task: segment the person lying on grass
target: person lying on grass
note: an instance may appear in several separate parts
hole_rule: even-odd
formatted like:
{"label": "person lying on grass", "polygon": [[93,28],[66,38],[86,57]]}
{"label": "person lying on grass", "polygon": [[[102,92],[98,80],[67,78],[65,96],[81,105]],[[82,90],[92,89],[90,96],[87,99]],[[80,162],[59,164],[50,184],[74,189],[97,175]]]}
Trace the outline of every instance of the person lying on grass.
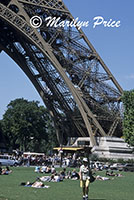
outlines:
{"label": "person lying on grass", "polygon": [[2,169],[2,171],[1,175],[7,175],[11,173],[12,173],[12,169],[11,171],[8,166],[4,169]]}
{"label": "person lying on grass", "polygon": [[49,166],[45,166],[39,167],[41,166],[36,166],[34,171],[37,173],[51,173],[51,167]]}
{"label": "person lying on grass", "polygon": [[67,179],[78,180],[79,178],[79,174],[75,171],[77,170],[73,170],[71,174],[70,170],[69,173],[64,176],[62,172],[58,173],[55,173],[50,176],[46,176],[38,177],[37,179],[42,181],[45,182],[51,182],[49,181],[54,182],[59,182],[65,180],[63,179]]}
{"label": "person lying on grass", "polygon": [[41,182],[37,181],[35,182],[30,186],[32,187],[39,188],[44,187],[44,184]]}
{"label": "person lying on grass", "polygon": [[112,170],[110,173],[107,169],[106,174],[106,176],[113,176],[122,177],[122,174],[116,173],[115,174]]}
{"label": "person lying on grass", "polygon": [[96,180],[103,180],[104,181],[111,180],[111,179],[107,177],[103,177],[99,175],[97,177],[96,175]]}
{"label": "person lying on grass", "polygon": [[54,182],[58,182],[63,181],[63,178],[60,174],[56,173],[54,174],[53,174],[50,176],[45,176],[38,178],[40,180],[44,182],[51,182],[49,181]]}
{"label": "person lying on grass", "polygon": [[29,181],[26,183],[23,182],[19,185],[27,187],[40,188],[47,188],[51,186],[48,186],[44,185],[41,181],[37,181],[30,183]]}

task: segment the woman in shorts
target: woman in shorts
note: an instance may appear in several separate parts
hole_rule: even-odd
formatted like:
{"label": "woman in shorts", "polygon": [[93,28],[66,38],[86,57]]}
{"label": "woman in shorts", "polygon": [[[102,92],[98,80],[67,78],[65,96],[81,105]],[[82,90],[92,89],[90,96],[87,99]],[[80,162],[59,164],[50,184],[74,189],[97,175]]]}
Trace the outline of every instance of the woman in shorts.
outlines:
{"label": "woman in shorts", "polygon": [[83,191],[83,200],[87,200],[88,198],[88,193],[90,181],[89,172],[88,162],[87,158],[83,158],[83,165],[81,165],[79,174],[80,178],[80,187],[82,187]]}

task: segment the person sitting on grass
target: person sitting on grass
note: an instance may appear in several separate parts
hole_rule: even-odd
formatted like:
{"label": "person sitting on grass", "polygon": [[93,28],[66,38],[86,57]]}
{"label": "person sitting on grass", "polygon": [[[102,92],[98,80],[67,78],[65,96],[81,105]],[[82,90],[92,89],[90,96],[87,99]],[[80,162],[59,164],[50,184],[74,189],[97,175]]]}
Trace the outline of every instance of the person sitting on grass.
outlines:
{"label": "person sitting on grass", "polygon": [[47,166],[45,165],[40,168],[40,173],[45,173],[47,169]]}
{"label": "person sitting on grass", "polygon": [[71,171],[68,171],[65,177],[65,179],[71,179],[71,175],[72,175]]}
{"label": "person sitting on grass", "polygon": [[60,174],[56,173],[55,172],[53,179],[50,181],[57,182],[63,181],[63,178]]}
{"label": "person sitting on grass", "polygon": [[40,167],[38,166],[36,166],[34,171],[37,173],[41,172],[40,171]]}
{"label": "person sitting on grass", "polygon": [[52,165],[51,168],[51,174],[57,173],[56,172],[54,165]]}
{"label": "person sitting on grass", "polygon": [[106,174],[106,176],[116,176],[116,175],[115,172],[114,174],[112,170],[110,173],[107,169]]}
{"label": "person sitting on grass", "polygon": [[65,179],[66,175],[66,168],[62,168],[64,169],[60,172],[60,176],[63,178],[61,179]]}
{"label": "person sitting on grass", "polygon": [[49,165],[46,169],[45,173],[51,173],[51,167]]}
{"label": "person sitting on grass", "polygon": [[76,180],[80,179],[79,178],[79,175],[76,171],[75,169],[74,169],[71,174],[71,179]]}

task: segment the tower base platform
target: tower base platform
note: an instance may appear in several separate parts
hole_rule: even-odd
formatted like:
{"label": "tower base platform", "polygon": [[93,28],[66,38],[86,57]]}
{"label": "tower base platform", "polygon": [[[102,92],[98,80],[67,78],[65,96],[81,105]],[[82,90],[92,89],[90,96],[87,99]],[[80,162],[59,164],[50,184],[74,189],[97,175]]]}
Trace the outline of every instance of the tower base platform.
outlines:
{"label": "tower base platform", "polygon": [[94,146],[91,151],[92,151],[93,154],[97,154],[98,158],[102,158],[113,159],[117,160],[118,159],[122,159],[126,160],[133,159],[134,161],[134,147],[129,146],[124,140],[125,139],[114,137],[99,137],[101,138],[97,138],[98,146]]}

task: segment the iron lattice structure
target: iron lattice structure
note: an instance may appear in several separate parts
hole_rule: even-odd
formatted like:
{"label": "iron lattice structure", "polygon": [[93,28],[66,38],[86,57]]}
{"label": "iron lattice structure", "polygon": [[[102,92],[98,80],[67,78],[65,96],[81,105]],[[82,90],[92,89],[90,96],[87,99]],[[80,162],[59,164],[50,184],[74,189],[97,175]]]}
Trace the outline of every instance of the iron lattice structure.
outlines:
{"label": "iron lattice structure", "polygon": [[[92,146],[96,145],[95,136],[105,136],[110,135],[119,136],[121,135],[120,98],[123,91],[122,89],[112,74],[81,29],[66,26],[62,27],[47,26],[46,18],[51,16],[56,18],[60,17],[60,21],[72,21],[73,19],[71,14],[64,4],[62,0],[0,0],[0,50],[6,52],[19,66],[29,78],[37,90],[50,112],[53,119],[59,140],[66,139],[67,137],[82,136],[90,136],[91,144]],[[35,29],[30,24],[30,19],[34,16],[40,16],[43,23],[39,28]]]}

